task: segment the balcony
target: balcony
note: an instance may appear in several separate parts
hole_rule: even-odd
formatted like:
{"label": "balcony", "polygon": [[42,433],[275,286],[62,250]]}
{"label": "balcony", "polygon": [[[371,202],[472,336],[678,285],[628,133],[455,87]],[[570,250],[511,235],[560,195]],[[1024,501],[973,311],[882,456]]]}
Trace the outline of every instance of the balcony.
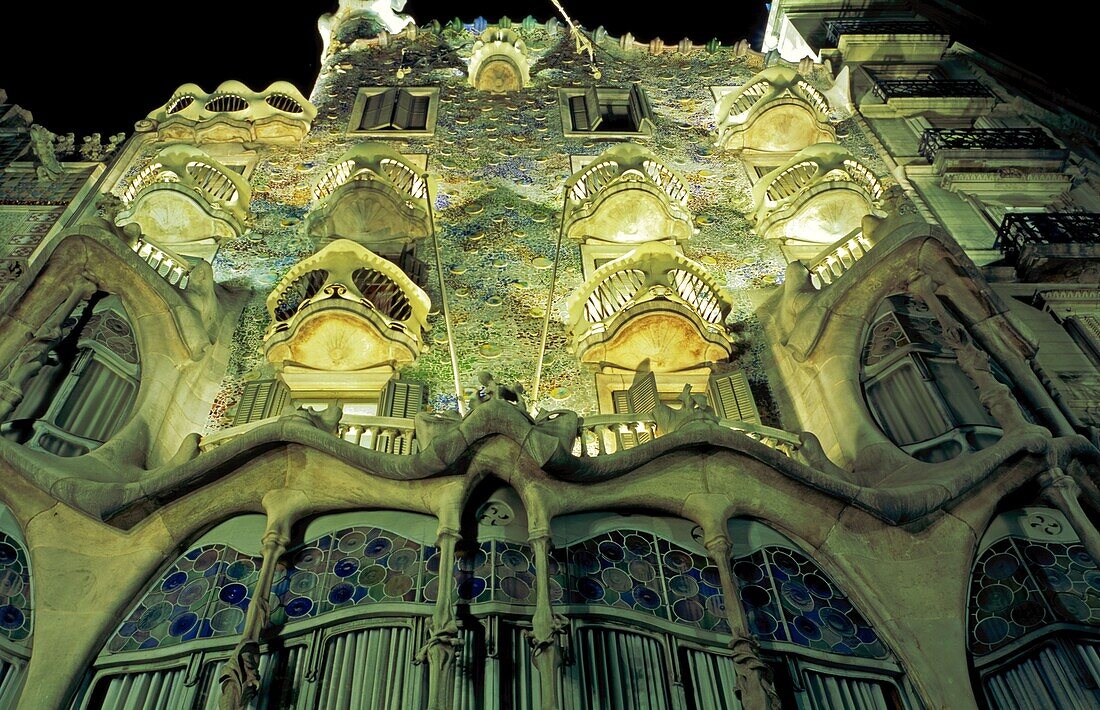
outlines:
{"label": "balcony", "polygon": [[156,130],[158,141],[182,141],[195,144],[227,142],[257,142],[281,144],[297,144],[307,135],[317,110],[293,85],[286,82],[275,82],[258,93],[237,80],[222,83],[212,94],[205,92],[195,84],[186,84],[178,88],[167,103],[147,115],[145,130]]}
{"label": "balcony", "polygon": [[190,279],[191,266],[185,261],[181,261],[144,239],[139,238],[134,240],[131,247],[141,260],[149,266],[157,274],[171,285],[182,291],[186,289]]}
{"label": "balcony", "polygon": [[843,148],[834,144],[822,143],[806,148],[786,163],[763,177],[754,187],[754,210],[750,216],[756,223],[757,232],[764,238],[779,240],[789,260],[816,259],[826,248],[860,228],[863,217],[874,212],[880,206],[885,187],[870,168],[855,159]]}
{"label": "balcony", "polygon": [[383,143],[366,140],[345,153],[338,162],[322,174],[313,188],[314,206],[306,220],[306,232],[317,240],[350,239],[384,255],[398,254],[415,240],[430,236],[431,227],[426,180],[407,158]]}
{"label": "balcony", "polygon": [[856,62],[892,60],[909,62],[938,60],[949,45],[950,37],[932,22],[909,18],[891,19],[840,19],[826,21],[826,42],[842,52],[845,61]]}
{"label": "balcony", "polygon": [[597,269],[567,301],[573,349],[583,363],[634,371],[647,367],[655,373],[688,371],[705,363],[723,361],[730,357],[734,341],[723,324],[732,306],[730,298],[705,269],[668,245],[656,242],[642,245]]}
{"label": "balcony", "polygon": [[815,289],[821,290],[828,286],[841,277],[869,252],[873,244],[860,228],[845,236],[807,266],[810,273],[811,283]]}
{"label": "balcony", "polygon": [[933,110],[956,116],[979,116],[988,114],[998,102],[994,93],[979,81],[960,79],[920,79],[916,78],[892,79],[873,77],[872,93],[889,108],[904,115],[908,115]]}
{"label": "balcony", "polygon": [[[638,446],[661,436],[661,432],[652,414],[609,414],[584,417],[579,424],[577,441],[573,445],[573,454],[580,457],[594,457],[613,453]],[[720,419],[719,424],[724,427],[745,434],[751,438],[790,457],[794,456],[801,443],[797,436],[787,431],[748,422],[725,419]]]}
{"label": "balcony", "polygon": [[687,209],[689,191],[684,180],[647,150],[635,144],[623,143],[611,147],[566,181],[566,199],[563,229],[568,237],[580,242],[596,241],[631,245],[660,240],[685,241],[695,233],[692,214]]}
{"label": "balcony", "polygon": [[745,151],[746,158],[755,153],[771,154],[796,152],[814,143],[835,141],[835,131],[828,121],[830,107],[824,95],[810,84],[793,68],[775,65],[759,73],[739,89],[721,97],[716,106],[715,119],[718,130],[718,145],[727,149]]}
{"label": "balcony", "polygon": [[426,349],[425,334],[430,303],[428,296],[395,264],[349,240],[337,240],[291,268],[269,296],[266,304],[273,323],[265,335],[266,358],[274,364],[295,397],[336,397],[351,391],[380,390],[399,367],[416,359]]}
{"label": "balcony", "polygon": [[994,247],[1000,249],[1006,260],[1015,267],[1020,278],[1039,281],[1054,277],[1060,281],[1079,272],[1086,262],[1100,259],[1100,214],[1094,213],[1065,214],[1055,213],[1015,213],[1006,215],[999,229]]}
{"label": "balcony", "polygon": [[174,145],[161,150],[152,161],[135,176],[121,196],[124,207],[116,219],[117,225],[137,224],[144,240],[174,255],[176,264],[183,264],[182,256],[211,261],[222,241],[238,237],[245,232],[251,194],[249,184],[240,175],[219,163],[200,149],[185,145]]}
{"label": "balcony", "polygon": [[478,90],[493,93],[508,93],[520,90],[530,82],[529,67],[525,43],[516,33],[509,29],[487,28],[480,36],[473,47],[469,63],[469,83]]}
{"label": "balcony", "polygon": [[1000,203],[1005,195],[1013,195],[1013,206],[1045,206],[1069,189],[1071,177],[1064,171],[1069,153],[1041,128],[994,128],[990,129],[927,129],[921,139],[919,150],[932,166],[932,172],[941,178],[941,186],[945,189]]}

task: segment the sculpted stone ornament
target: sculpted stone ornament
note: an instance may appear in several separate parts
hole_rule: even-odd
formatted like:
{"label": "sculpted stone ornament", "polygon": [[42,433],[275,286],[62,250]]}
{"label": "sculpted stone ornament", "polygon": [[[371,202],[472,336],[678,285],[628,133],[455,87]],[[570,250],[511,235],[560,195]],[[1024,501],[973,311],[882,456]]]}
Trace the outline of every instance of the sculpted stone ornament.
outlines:
{"label": "sculpted stone ornament", "polygon": [[333,404],[320,411],[316,411],[303,407],[295,411],[293,415],[303,418],[308,422],[317,428],[327,433],[335,434],[338,428],[339,423],[343,416],[343,409],[342,405]]}
{"label": "sculpted stone ornament", "polygon": [[770,670],[760,657],[756,640],[750,636],[741,635],[734,639],[730,644],[736,669],[737,691],[742,707],[763,710],[779,709],[782,705],[775,689]]}
{"label": "sculpted stone ornament", "polygon": [[675,409],[659,401],[653,411],[658,429],[663,435],[672,433],[693,425],[717,426],[719,420],[707,403],[705,396],[691,394],[691,384],[685,384],[683,389],[678,399],[681,404],[680,408]]}
{"label": "sculpted stone ornament", "polygon": [[498,399],[512,403],[525,413],[527,412],[527,405],[524,397],[525,389],[521,383],[517,383],[509,387],[496,381],[492,374],[487,371],[481,371],[478,376],[480,385],[468,402],[468,411],[472,410],[491,399]]}
{"label": "sculpted stone ornament", "polygon": [[221,696],[219,703],[220,710],[240,710],[246,707],[260,689],[261,681],[258,671],[259,659],[259,644],[256,640],[246,639],[238,643],[219,677]]}
{"label": "sculpted stone ornament", "polygon": [[57,182],[64,174],[64,170],[57,158],[57,135],[40,125],[36,124],[30,127],[31,149],[39,164],[36,168],[36,172],[39,182]]}

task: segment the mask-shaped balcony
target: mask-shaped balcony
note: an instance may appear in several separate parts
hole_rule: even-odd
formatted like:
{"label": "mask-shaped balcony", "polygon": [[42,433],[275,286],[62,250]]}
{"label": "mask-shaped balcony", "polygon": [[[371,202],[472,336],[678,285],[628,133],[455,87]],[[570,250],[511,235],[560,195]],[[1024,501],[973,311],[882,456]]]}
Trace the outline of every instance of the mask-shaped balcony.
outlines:
{"label": "mask-shaped balcony", "polygon": [[309,130],[317,109],[289,82],[275,82],[261,92],[253,91],[239,81],[222,82],[213,93],[207,93],[195,84],[186,84],[177,89],[167,103],[148,114],[147,119],[152,122],[160,141],[183,141],[196,144],[226,142],[262,142],[282,144],[299,143]]}
{"label": "mask-shaped balcony", "polygon": [[579,242],[598,241],[630,245],[653,241],[670,240],[679,243],[690,238],[695,232],[687,206],[689,191],[683,179],[646,149],[630,142],[612,146],[567,180],[564,226],[566,235]]}
{"label": "mask-shaped balcony", "polygon": [[815,143],[836,141],[835,131],[828,121],[830,107],[824,95],[810,84],[793,68],[776,65],[762,71],[737,90],[721,97],[715,109],[715,119],[719,134],[718,146],[732,150],[743,150],[747,157],[754,153],[774,154],[779,153],[793,153]]}
{"label": "mask-shaped balcony", "polygon": [[529,63],[526,53],[526,46],[516,33],[508,29],[487,28],[475,43],[469,63],[469,83],[480,91],[495,93],[508,93],[520,90],[529,83]]}
{"label": "mask-shaped balcony", "polygon": [[398,266],[354,242],[339,239],[292,267],[266,300],[272,324],[265,336],[265,352],[295,396],[317,395],[328,396],[355,391],[380,389],[399,366],[412,362],[426,349],[425,336],[430,299]]}
{"label": "mask-shaped balcony", "polygon": [[306,220],[307,234],[318,240],[348,239],[364,245],[376,252],[389,255],[399,253],[413,242],[430,234],[431,227],[426,180],[407,159],[384,143],[367,141],[354,147],[320,177],[313,189],[314,206]]}
{"label": "mask-shaped balcony", "polygon": [[143,239],[175,255],[212,261],[220,242],[240,236],[245,231],[251,193],[247,181],[197,148],[177,144],[160,151],[150,164],[139,172],[121,196],[125,208],[117,217],[116,224],[121,227],[131,223],[139,225]]}
{"label": "mask-shaped balcony", "polygon": [[657,242],[642,245],[597,269],[567,302],[573,349],[583,363],[627,370],[641,370],[646,360],[652,372],[678,372],[729,359],[734,342],[723,324],[731,308],[731,299],[706,270],[669,245]]}
{"label": "mask-shaped balcony", "polygon": [[883,184],[866,165],[856,160],[843,148],[834,144],[822,143],[807,147],[786,163],[763,177],[754,187],[754,209],[752,215],[758,234],[765,238],[780,240],[788,260],[814,258],[825,249],[861,226],[862,219],[880,206],[884,191]]}

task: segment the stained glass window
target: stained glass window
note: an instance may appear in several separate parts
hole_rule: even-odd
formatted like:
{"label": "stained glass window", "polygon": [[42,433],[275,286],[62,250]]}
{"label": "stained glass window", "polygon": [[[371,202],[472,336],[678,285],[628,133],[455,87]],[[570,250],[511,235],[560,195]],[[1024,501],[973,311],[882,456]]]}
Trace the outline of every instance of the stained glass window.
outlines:
{"label": "stained glass window", "polygon": [[0,633],[9,640],[25,646],[32,632],[31,591],[31,579],[27,553],[23,545],[13,537],[0,532]]}
{"label": "stained glass window", "polygon": [[845,655],[884,659],[889,653],[875,631],[849,600],[811,559],[791,548],[770,545],[761,548],[750,554],[732,559],[732,570],[751,632],[760,640],[788,643],[812,649]]}
{"label": "stained glass window", "polygon": [[107,653],[115,653],[168,646],[196,639],[213,638],[238,634],[243,630],[245,615],[258,574],[261,559],[238,551],[226,544],[210,544],[191,549],[179,558],[158,580],[122,623],[108,642]]}
{"label": "stained glass window", "polygon": [[[379,527],[356,526],[342,529],[322,536],[288,552],[284,557],[272,589],[279,604],[272,611],[272,625],[282,625],[356,605],[384,602],[428,602],[424,592],[438,574],[438,554],[434,549]],[[435,555],[435,571],[428,571],[425,559]]]}

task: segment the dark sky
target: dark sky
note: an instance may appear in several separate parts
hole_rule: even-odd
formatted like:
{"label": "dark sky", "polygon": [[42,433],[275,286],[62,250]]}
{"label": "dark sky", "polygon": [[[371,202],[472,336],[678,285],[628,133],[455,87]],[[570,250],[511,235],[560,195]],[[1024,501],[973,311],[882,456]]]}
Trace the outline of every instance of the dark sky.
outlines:
{"label": "dark sky", "polygon": [[[181,83],[193,82],[210,91],[225,79],[239,79],[257,90],[278,79],[289,80],[307,94],[318,69],[320,44],[316,29],[316,17],[335,8],[335,0],[299,0],[269,5],[270,11],[259,10],[268,3],[201,0],[163,5],[184,10],[178,17],[157,13],[158,4],[146,1],[79,5],[62,8],[28,2],[7,4],[0,12],[0,86],[8,91],[9,99],[31,110],[36,120],[57,133],[132,132],[133,123],[164,102]],[[730,0],[725,3],[671,3],[649,10],[640,2],[614,2],[610,0],[566,0],[562,3],[578,22],[591,29],[603,24],[613,36],[629,31],[644,42],[656,35],[671,43],[686,36],[700,43],[716,36],[726,45],[745,38],[758,48],[767,12],[762,0]],[[1088,61],[1085,47],[1092,47],[1091,28],[1039,13],[1006,12],[1003,0],[962,0],[961,4],[987,17],[985,22],[964,21],[954,36],[980,47],[985,45],[1045,75],[1064,61]],[[530,14],[543,21],[555,13],[549,0],[530,2],[410,0],[405,10],[423,24],[435,18],[445,21],[457,15],[468,21],[481,14],[492,23],[505,14],[517,21]],[[1062,72],[1058,74],[1063,84],[1075,83]]]}

